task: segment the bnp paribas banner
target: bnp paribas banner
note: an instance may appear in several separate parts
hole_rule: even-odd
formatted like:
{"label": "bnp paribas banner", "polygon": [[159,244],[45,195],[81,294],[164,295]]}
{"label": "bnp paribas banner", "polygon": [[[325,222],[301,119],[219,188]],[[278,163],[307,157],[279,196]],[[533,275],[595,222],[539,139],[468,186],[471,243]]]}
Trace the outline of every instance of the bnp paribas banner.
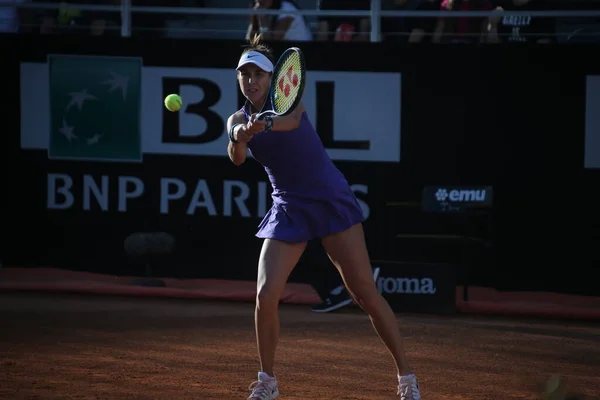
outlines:
{"label": "bnp paribas banner", "polygon": [[[226,148],[228,139],[225,129],[227,117],[239,107],[239,95],[234,68],[197,68],[144,66],[141,58],[64,55],[50,55],[45,63],[21,63],[21,102],[28,105],[21,109],[21,148],[47,150],[49,158],[120,162],[142,162],[144,154],[178,154],[227,157]],[[308,71],[304,100],[307,111],[332,158],[337,160],[381,162],[400,162],[401,116],[401,73],[348,72],[344,71]],[[163,99],[168,93],[180,93],[185,104],[179,112],[172,113],[164,108]]]}
{"label": "bnp paribas banner", "polygon": [[[269,182],[243,176],[224,176],[205,166],[196,176],[145,175],[132,164],[148,162],[150,157],[184,155],[197,156],[219,168],[228,161],[226,150],[228,139],[225,129],[227,117],[241,104],[234,68],[145,67],[141,58],[129,57],[50,55],[45,63],[20,63],[20,100],[27,107],[21,107],[21,146],[24,151],[44,151],[49,159],[86,163],[90,161],[102,163],[101,168],[61,164],[46,171],[47,209],[63,211],[80,210],[87,212],[125,212],[150,206],[156,213],[174,215],[197,215],[252,218],[263,216],[268,208]],[[304,103],[333,160],[376,162],[400,160],[400,74],[388,73],[309,71]],[[370,213],[369,201],[375,196],[363,178],[348,177],[367,219]],[[168,112],[162,101],[169,93],[180,93],[185,103],[179,112]],[[110,169],[108,163],[129,163],[132,168]],[[392,84],[399,90],[389,90]],[[116,169],[123,172],[115,176]],[[381,101],[372,101],[377,96]]]}
{"label": "bnp paribas banner", "polygon": [[586,103],[585,126],[585,168],[600,168],[600,76],[591,76],[587,76],[586,91]]}

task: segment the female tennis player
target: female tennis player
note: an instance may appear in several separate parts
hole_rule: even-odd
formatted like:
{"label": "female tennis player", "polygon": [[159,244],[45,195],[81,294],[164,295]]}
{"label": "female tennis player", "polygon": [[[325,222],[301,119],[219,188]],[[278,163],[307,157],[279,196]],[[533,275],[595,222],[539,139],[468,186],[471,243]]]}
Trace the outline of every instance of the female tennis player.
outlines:
{"label": "female tennis player", "polygon": [[251,45],[243,51],[236,69],[240,88],[247,100],[244,107],[230,116],[227,123],[229,137],[228,154],[234,164],[241,165],[246,159],[248,149],[264,167],[272,185],[273,205],[260,224],[256,236],[264,239],[258,265],[255,323],[260,369],[258,380],[250,386],[251,393],[248,400],[275,400],[279,394],[277,381],[274,372],[274,361],[280,326],[278,312],[280,297],[290,274],[304,251],[307,241],[319,237],[328,255],[339,271],[348,289],[359,306],[368,314],[377,333],[389,350],[396,364],[399,383],[397,392],[402,400],[420,400],[420,392],[416,377],[408,363],[395,316],[385,299],[379,294],[373,281],[372,270],[362,228],[363,216],[361,209],[343,174],[335,167],[313,127],[301,102],[289,115],[257,119],[256,115],[267,101],[274,65],[271,50],[262,43],[259,36],[252,38]]}

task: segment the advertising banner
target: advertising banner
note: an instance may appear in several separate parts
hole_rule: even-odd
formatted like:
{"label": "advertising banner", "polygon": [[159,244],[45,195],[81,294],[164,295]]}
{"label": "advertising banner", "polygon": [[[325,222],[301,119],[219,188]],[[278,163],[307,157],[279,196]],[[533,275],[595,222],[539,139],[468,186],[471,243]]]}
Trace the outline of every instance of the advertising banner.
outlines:
{"label": "advertising banner", "polygon": [[455,313],[456,299],[456,285],[455,268],[452,264],[431,263],[374,261],[373,266],[377,277],[376,282],[378,290],[396,312],[406,312],[450,314]]}
{"label": "advertising banner", "polygon": [[[21,108],[21,149],[47,151],[47,159],[120,163],[148,163],[148,154],[156,159],[189,156],[213,166],[205,179],[206,171],[198,171],[197,178],[192,180],[170,175],[166,166],[160,176],[145,173],[112,175],[106,174],[71,174],[72,168],[47,174],[47,208],[62,211],[74,207],[84,210],[127,212],[138,199],[153,202],[149,209],[161,214],[169,214],[175,203],[187,202],[181,209],[185,214],[214,216],[263,217],[270,205],[270,187],[264,175],[261,180],[219,179],[216,171],[229,162],[226,150],[228,139],[224,128],[228,116],[240,106],[239,95],[235,74],[229,69],[144,67],[142,58],[102,56],[50,55],[46,63],[20,63],[20,94],[22,103],[30,106]],[[336,72],[310,71],[304,99],[308,114],[313,117],[327,150],[334,161],[398,162],[400,158],[400,73]],[[181,112],[171,113],[164,106],[162,100],[168,93],[180,93],[185,103]],[[354,191],[360,197],[368,194],[368,182],[354,182],[349,176]],[[367,99],[380,95],[386,87],[395,87],[377,107]],[[362,199],[358,199],[366,217],[370,215],[369,205]],[[378,115],[376,124],[363,115]],[[149,200],[148,185],[157,189]],[[352,95],[360,91],[364,93],[360,96]]]}
{"label": "advertising banner", "polygon": [[[412,227],[431,235],[449,228],[440,213],[492,206],[495,217],[493,259],[502,268],[474,267],[471,284],[497,282],[502,287],[565,285],[564,276],[549,277],[543,266],[558,259],[575,260],[582,273],[572,275],[573,286],[592,281],[577,279],[590,266],[597,265],[597,253],[562,239],[580,223],[578,230],[593,229],[599,222],[589,194],[597,185],[600,156],[600,63],[589,57],[592,47],[566,46],[420,47],[383,43],[285,43],[272,43],[276,55],[291,45],[300,45],[306,57],[307,83],[303,100],[310,119],[332,159],[347,178],[366,216],[365,234],[372,259],[401,259],[410,249],[399,245],[394,234]],[[2,154],[5,163],[3,207],[7,216],[20,215],[20,220],[6,220],[10,238],[3,259],[16,263],[124,273],[128,262],[123,252],[123,239],[138,231],[167,231],[177,239],[171,273],[180,277],[253,278],[260,241],[252,235],[271,204],[269,181],[261,165],[251,158],[238,168],[227,157],[226,119],[243,105],[234,69],[245,42],[224,40],[185,40],[102,37],[83,50],[78,36],[8,36],[2,42],[5,72],[1,77],[7,98],[19,100],[5,103]],[[185,103],[179,112],[170,112],[162,105],[165,95],[178,92]],[[404,210],[400,218],[392,218],[394,202],[418,203],[425,207]],[[448,261],[447,251],[423,244],[434,260]],[[530,239],[556,251],[546,253]],[[535,259],[524,267],[514,260]],[[201,48],[210,48],[210,57],[202,56]],[[552,190],[552,202],[541,201]],[[437,213],[421,215],[426,208]]]}
{"label": "advertising banner", "polygon": [[[102,56],[50,55],[47,63],[21,63],[21,102],[30,105],[21,111],[21,148],[48,150],[49,158],[123,162],[128,161],[143,162],[143,154],[182,155],[226,157],[228,138],[225,131],[226,119],[241,106],[235,72],[231,69],[207,68],[172,68],[144,66],[141,58]],[[339,161],[399,162],[401,130],[401,74],[334,71],[308,71],[303,102],[332,159]],[[181,111],[174,113],[167,111],[162,100],[170,93],[179,93],[185,103]]]}

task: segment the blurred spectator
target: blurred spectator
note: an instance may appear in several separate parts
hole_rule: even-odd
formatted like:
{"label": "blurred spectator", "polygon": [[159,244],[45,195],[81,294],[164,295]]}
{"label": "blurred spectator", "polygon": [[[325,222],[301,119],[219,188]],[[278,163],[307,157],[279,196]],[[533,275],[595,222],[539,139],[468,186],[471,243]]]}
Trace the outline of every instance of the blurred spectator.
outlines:
{"label": "blurred spectator", "polygon": [[299,8],[295,2],[291,0],[256,0],[249,5],[254,9],[269,9],[281,11],[279,15],[251,15],[248,29],[246,39],[250,39],[257,34],[261,34],[265,40],[312,41],[312,33],[308,24],[304,16],[289,12],[299,10]]}
{"label": "blurred spectator", "polygon": [[16,6],[18,3],[23,3],[27,0],[8,0],[8,3],[13,3],[14,5],[4,5],[0,6],[0,32],[18,32],[20,29],[20,15],[23,15]]}
{"label": "blurred spectator", "polygon": [[[415,17],[381,17],[381,37],[382,41],[406,42],[410,33],[410,25],[414,18]],[[422,0],[382,0],[382,10],[389,11],[415,11]]]}
{"label": "blurred spectator", "polygon": [[[69,3],[74,4],[107,4],[120,6],[120,0],[71,0],[67,1],[60,1],[59,9],[47,9],[41,10],[38,14],[40,20],[40,33],[44,34],[63,33],[83,33],[87,31],[90,35],[97,36],[110,34],[113,35],[120,35],[121,16],[119,11],[110,12],[100,11],[84,11],[66,7]],[[56,2],[58,1],[45,0],[42,2]]]}
{"label": "blurred spectator", "polygon": [[[104,36],[108,35],[115,36],[120,36],[121,16],[120,11],[113,12],[101,11],[84,11],[83,14],[85,23],[89,23],[91,36]],[[121,6],[121,0],[71,0],[74,2],[82,4],[106,4],[110,5]]]}
{"label": "blurred spectator", "polygon": [[[483,42],[487,36],[489,18],[483,17],[440,17],[437,22],[433,38],[433,42],[438,43],[472,43]],[[490,0],[444,0],[441,4],[441,10],[450,12],[455,11],[489,11],[493,9]]]}
{"label": "blurred spectator", "polygon": [[[330,40],[337,41],[370,41],[370,17],[362,17],[344,16],[340,17],[332,16],[319,17],[316,39],[320,41],[326,41]],[[370,10],[370,0],[320,0],[319,9],[322,10]]]}
{"label": "blurred spectator", "polygon": [[[408,42],[412,43],[425,42],[431,42],[437,21],[437,17],[382,17],[382,40],[392,40],[398,42]],[[382,4],[383,10],[427,11],[439,11],[442,0],[387,0]]]}
{"label": "blurred spectator", "polygon": [[[432,17],[428,17],[414,18],[414,17],[407,20],[410,35],[408,41],[411,43],[428,42],[432,42],[438,18]],[[440,9],[442,0],[420,0],[416,8],[417,11],[435,11]]]}
{"label": "blurred spectator", "polygon": [[74,27],[76,27],[82,23],[82,11],[75,9],[67,9],[62,6],[67,3],[65,3],[58,0],[34,0],[34,2],[38,2],[59,3],[62,7],[58,9],[39,9],[38,16],[40,19],[40,33],[45,34],[61,33]]}
{"label": "blurred spectator", "polygon": [[[522,16],[511,16],[493,17],[489,18],[488,33],[488,42],[493,43],[550,43],[554,41],[555,22],[553,18],[545,17],[533,17],[524,15]],[[535,11],[547,9],[544,0],[496,0],[496,6],[495,10],[502,11]]]}
{"label": "blurred spectator", "polygon": [[150,13],[134,13],[132,16],[132,22],[134,34],[142,35],[147,37],[150,34],[155,37],[163,36],[171,38],[198,38],[203,37],[203,23],[206,19],[207,15],[185,14],[185,7],[205,7],[205,0],[133,0],[134,5],[154,6],[163,7],[182,7],[182,13],[176,14]]}

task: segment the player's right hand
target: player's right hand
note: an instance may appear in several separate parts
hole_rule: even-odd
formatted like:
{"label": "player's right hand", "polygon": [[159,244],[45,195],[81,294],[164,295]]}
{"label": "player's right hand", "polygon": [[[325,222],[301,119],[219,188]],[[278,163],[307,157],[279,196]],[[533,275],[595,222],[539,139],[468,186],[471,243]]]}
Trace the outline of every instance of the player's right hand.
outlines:
{"label": "player's right hand", "polygon": [[253,134],[248,132],[246,128],[246,125],[242,125],[237,129],[235,133],[235,140],[241,143],[245,143],[249,142],[252,138]]}
{"label": "player's right hand", "polygon": [[245,124],[244,130],[247,134],[254,135],[263,132],[266,128],[266,121],[264,120],[258,120],[256,117],[257,114],[252,114],[251,118],[249,120],[246,125]]}

